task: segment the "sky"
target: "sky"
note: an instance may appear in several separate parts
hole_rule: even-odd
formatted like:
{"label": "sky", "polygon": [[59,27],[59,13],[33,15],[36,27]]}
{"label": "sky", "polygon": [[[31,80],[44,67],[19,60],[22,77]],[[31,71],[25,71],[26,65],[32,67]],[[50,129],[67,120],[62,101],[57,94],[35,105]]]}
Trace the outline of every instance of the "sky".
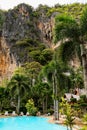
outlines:
{"label": "sky", "polygon": [[35,8],[37,8],[39,4],[48,5],[49,6],[53,6],[58,3],[61,4],[69,4],[77,2],[82,3],[87,3],[87,0],[0,0],[0,9],[5,9],[6,10],[11,9],[15,6],[21,3],[25,3],[30,5],[34,7]]}

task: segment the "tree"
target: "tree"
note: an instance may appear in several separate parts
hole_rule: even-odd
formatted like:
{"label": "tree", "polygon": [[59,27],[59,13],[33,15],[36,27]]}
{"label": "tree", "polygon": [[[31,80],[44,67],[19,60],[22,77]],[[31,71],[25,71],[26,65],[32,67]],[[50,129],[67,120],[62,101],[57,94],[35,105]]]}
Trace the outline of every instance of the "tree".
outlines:
{"label": "tree", "polygon": [[11,93],[13,98],[17,96],[17,104],[16,109],[18,114],[19,114],[20,108],[20,106],[21,96],[25,93],[26,89],[29,89],[28,82],[28,80],[26,76],[21,74],[17,74],[13,75],[13,76],[8,84],[9,89],[10,87]]}
{"label": "tree", "polygon": [[30,54],[34,60],[38,62],[42,65],[46,65],[48,63],[52,60],[53,52],[53,50],[51,49],[45,49],[41,50],[40,47],[38,51],[38,49],[31,52],[30,53]]}
{"label": "tree", "polygon": [[25,74],[28,76],[29,80],[30,83],[29,83],[31,87],[35,85],[35,84],[38,80],[38,76],[42,68],[42,65],[38,62],[32,61],[34,62],[28,63],[27,63],[23,66],[25,71]]}
{"label": "tree", "polygon": [[[81,25],[80,29],[81,27],[81,34],[79,38],[80,40],[80,46],[81,50],[82,62],[83,70],[84,84],[86,92],[87,92],[87,56],[86,49],[86,45],[87,37],[86,39],[87,35],[87,29],[86,31],[87,25],[87,21],[86,23],[87,17],[87,6],[83,12],[83,14],[80,21]],[[86,95],[87,97],[87,94]]]}
{"label": "tree", "polygon": [[[85,43],[87,32],[87,30],[85,29],[87,25],[86,21],[87,15],[87,8],[83,13],[80,24],[76,22],[73,18],[69,16],[63,16],[65,15],[59,16],[57,16],[55,20],[55,27],[54,31],[55,33],[54,40],[55,38],[55,43],[59,42],[65,44],[68,42],[70,43],[71,42],[70,46],[74,45],[74,49],[77,54],[77,51],[78,53],[77,48],[80,48],[80,52],[83,69],[84,83],[84,85],[87,92],[87,64],[86,60],[87,60],[86,58]],[[66,52],[67,54],[67,51]]]}
{"label": "tree", "polygon": [[43,112],[43,113],[47,113],[48,104],[48,100],[51,98],[52,90],[49,85],[48,83],[43,81],[44,82],[40,82],[33,87],[33,92],[36,92],[33,94],[37,93],[38,99],[38,103],[39,101],[42,106]]}
{"label": "tree", "polygon": [[0,112],[2,112],[2,111],[7,109],[7,111],[10,107],[10,100],[11,102],[10,98],[9,89],[5,90],[7,89],[5,87],[1,87],[0,85]]}
{"label": "tree", "polygon": [[55,120],[59,119],[59,99],[61,95],[65,92],[66,88],[68,85],[66,82],[66,78],[67,79],[69,78],[67,77],[62,73],[67,70],[67,67],[62,65],[62,64],[58,62],[58,59],[56,59],[56,53],[54,56],[54,59],[48,64],[43,68],[41,73],[40,76],[42,79],[42,81],[45,77],[47,80],[47,81],[50,85],[53,90],[53,94],[52,98],[53,96],[54,108],[54,119],[57,119]]}

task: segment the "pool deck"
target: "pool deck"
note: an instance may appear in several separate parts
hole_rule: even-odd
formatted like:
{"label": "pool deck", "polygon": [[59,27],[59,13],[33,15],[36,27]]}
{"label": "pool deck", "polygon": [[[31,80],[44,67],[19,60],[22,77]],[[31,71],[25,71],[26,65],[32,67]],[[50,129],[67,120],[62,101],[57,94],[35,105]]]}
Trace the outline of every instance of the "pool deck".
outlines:
{"label": "pool deck", "polygon": [[[51,123],[59,124],[64,125],[64,120],[65,122],[64,118],[58,118],[60,119],[55,121],[53,118],[53,116],[49,116],[49,118],[48,122]],[[75,125],[73,126],[73,130],[78,130],[82,128],[82,124],[80,119],[79,118],[74,121],[76,122]]]}

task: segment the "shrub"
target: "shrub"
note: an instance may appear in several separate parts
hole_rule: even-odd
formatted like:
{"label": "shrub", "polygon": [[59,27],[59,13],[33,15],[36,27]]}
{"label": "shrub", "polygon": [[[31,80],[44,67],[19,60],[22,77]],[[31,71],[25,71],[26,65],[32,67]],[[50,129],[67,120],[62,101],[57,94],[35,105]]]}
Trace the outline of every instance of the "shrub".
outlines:
{"label": "shrub", "polygon": [[47,110],[47,113],[50,113],[52,115],[54,112],[54,110],[50,108],[50,109]]}
{"label": "shrub", "polygon": [[26,107],[28,113],[29,111],[29,114],[35,116],[37,112],[37,108],[35,107],[33,99],[29,99],[28,102],[27,102],[25,107]]}

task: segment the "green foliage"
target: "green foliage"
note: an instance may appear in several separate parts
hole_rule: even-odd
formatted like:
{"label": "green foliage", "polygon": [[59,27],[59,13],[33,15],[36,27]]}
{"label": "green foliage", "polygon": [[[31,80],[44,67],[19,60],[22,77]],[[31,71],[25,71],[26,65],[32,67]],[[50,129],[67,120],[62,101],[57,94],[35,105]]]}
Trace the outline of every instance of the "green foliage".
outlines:
{"label": "green foliage", "polygon": [[32,90],[32,88],[38,81],[38,76],[42,68],[42,65],[38,62],[32,61],[34,62],[27,63],[29,62],[26,63],[21,67],[17,69],[15,73],[17,73],[21,74],[26,75],[28,84],[31,88]]}
{"label": "green foliage", "polygon": [[55,6],[55,7],[50,8],[47,13],[47,16],[51,16],[52,14],[56,12],[56,13],[61,14],[67,14],[71,16],[72,16],[78,20],[78,18],[79,20],[82,14],[82,12],[86,6],[86,4],[74,3],[73,4],[65,5],[58,5],[60,4],[56,5]]}
{"label": "green foliage", "polygon": [[73,128],[75,118],[74,117],[74,113],[72,108],[70,104],[68,103],[66,102],[68,101],[66,101],[62,98],[61,108],[63,113],[66,117],[65,118],[65,123],[68,129],[69,126],[70,130],[72,130],[72,126]]}
{"label": "green foliage", "polygon": [[87,115],[86,113],[83,117],[83,121],[87,124]]}
{"label": "green foliage", "polygon": [[64,92],[68,92],[71,86],[71,84],[70,77],[63,74],[65,72],[69,71],[69,67],[66,66],[60,62],[56,59],[57,60],[52,60],[50,63],[43,67],[43,68],[41,72],[39,77],[41,81],[41,77],[43,80],[44,76],[48,79],[47,80],[52,87],[53,83],[52,85],[53,81],[53,77],[56,69],[56,74],[57,82],[56,80],[58,87],[58,97],[60,97]]}
{"label": "green foliage", "polygon": [[67,62],[70,61],[71,57],[72,59],[75,53],[75,42],[74,44],[71,40],[70,42],[66,42],[63,44],[61,44],[57,50],[57,56],[58,54],[57,58],[58,56],[58,61],[61,62],[63,62],[65,64],[69,63]]}
{"label": "green foliage", "polygon": [[31,51],[30,54],[34,59],[36,61],[42,64],[43,65],[47,64],[48,63],[52,60],[53,55],[53,51],[50,49],[45,49],[41,50],[39,49],[37,50]]}
{"label": "green foliage", "polygon": [[16,42],[16,45],[25,47],[30,46],[34,45],[32,46],[38,45],[37,41],[35,41],[29,38],[24,38],[26,39],[23,39],[19,41]]}
{"label": "green foliage", "polygon": [[86,36],[87,38],[87,29],[86,31],[87,25],[87,7],[86,7],[83,12],[82,16],[80,20],[81,26],[81,31],[82,39],[87,40]]}
{"label": "green foliage", "polygon": [[86,100],[86,95],[82,95],[81,94],[80,99],[85,102]]}
{"label": "green foliage", "polygon": [[44,82],[42,82],[38,83],[35,87],[34,85],[36,91],[37,91],[39,95],[42,99],[45,98],[47,97],[45,96],[49,96],[49,95],[52,90],[52,88],[50,88],[49,84]]}
{"label": "green foliage", "polygon": [[51,61],[53,56],[53,51],[50,49],[44,49],[42,52],[42,54],[45,58],[46,63],[47,61]]}
{"label": "green foliage", "polygon": [[83,79],[82,68],[78,68],[74,73],[74,70],[71,76],[70,76],[73,88],[83,88],[84,86]]}
{"label": "green foliage", "polygon": [[1,31],[5,18],[5,12],[1,10],[0,11],[0,29]]}
{"label": "green foliage", "polygon": [[71,97],[70,102],[72,103],[76,103],[77,102],[76,98]]}
{"label": "green foliage", "polygon": [[24,39],[17,41],[15,45],[12,46],[14,51],[16,51],[18,56],[19,56],[20,60],[20,62],[24,62],[22,63],[27,62],[29,61],[29,62],[33,60],[41,63],[41,61],[39,61],[40,53],[41,52],[46,48],[44,44],[39,42],[36,40],[29,38],[24,38]]}
{"label": "green foliage", "polygon": [[81,130],[87,130],[87,115],[86,113],[83,117],[84,126],[83,127]]}
{"label": "green foliage", "polygon": [[50,102],[48,101],[52,101],[52,89],[50,85],[46,82],[44,80],[44,78],[42,82],[38,81],[40,82],[36,84],[33,88],[33,95],[35,95],[39,98],[36,99],[39,101],[37,101],[40,107],[41,106],[42,106],[41,109],[43,109],[43,113],[47,113],[47,108],[49,108],[49,106]]}
{"label": "green foliage", "polygon": [[[82,35],[80,35],[80,32],[82,32],[85,27],[82,29],[82,28],[81,26],[83,25],[85,25],[86,20],[85,16],[86,18],[86,13],[83,13],[83,18],[82,16],[83,20],[82,18],[83,24],[82,22],[80,26],[80,24],[80,23],[78,24],[75,20],[68,16],[60,16],[56,17],[55,21],[56,19],[55,30],[55,34],[54,39],[55,37],[55,42],[56,42],[60,41],[61,43],[66,44],[66,40],[69,42],[74,43],[70,45],[73,46],[73,49],[70,50],[76,54],[76,57],[78,53],[76,52],[79,52],[80,56],[83,50],[84,54],[85,56],[86,54],[85,55],[86,51],[85,53],[86,49],[86,47],[84,50],[84,47],[82,49],[80,45],[81,44],[83,46],[85,46],[81,43],[85,43],[85,39],[86,40],[84,37],[86,36],[86,29],[85,32],[83,35],[84,35],[82,38]],[[77,76],[77,78],[79,81],[80,84],[82,81],[80,77],[81,76]],[[65,53],[65,57],[67,55],[69,55],[68,51],[66,51]],[[84,63],[83,70],[87,71],[86,70],[85,64]],[[82,57],[82,61],[83,63],[83,59],[85,63],[86,61],[85,57],[84,60],[82,56],[81,59]],[[61,56],[62,56],[62,55],[64,51],[63,52],[61,48],[61,54],[60,52]],[[86,73],[85,72],[84,77],[85,77],[87,77]],[[85,82],[85,78],[84,78],[84,82]],[[81,51],[78,51],[79,49]],[[72,59],[72,56],[71,57]],[[85,86],[86,88],[86,85]]]}
{"label": "green foliage", "polygon": [[14,101],[14,97],[16,99],[17,97],[16,105],[17,103],[16,108],[17,112],[19,115],[20,108],[20,104],[21,98],[26,91],[27,90],[29,90],[28,82],[28,78],[23,74],[17,73],[16,74],[15,73],[8,84],[8,86],[7,86],[10,90],[11,96]]}
{"label": "green foliage", "polygon": [[41,70],[42,68],[41,64],[38,62],[32,61],[34,62],[28,63],[27,62],[24,66],[25,72],[25,74],[27,74],[29,78],[37,80],[38,77],[37,76]]}
{"label": "green foliage", "polygon": [[38,11],[33,11],[32,16],[38,18],[39,18],[40,15]]}
{"label": "green foliage", "polygon": [[54,36],[54,40],[55,44],[57,41],[63,39],[61,40],[68,38],[72,38],[70,39],[74,38],[72,39],[77,39],[79,35],[79,28],[77,22],[71,17],[67,15],[58,15],[57,17],[56,15],[55,21],[55,25],[54,34],[55,32]]}
{"label": "green foliage", "polygon": [[11,105],[10,107],[11,98],[9,94],[9,89],[6,90],[6,88],[0,86],[0,112],[4,112],[2,111],[10,109]]}
{"label": "green foliage", "polygon": [[37,112],[37,108],[35,107],[33,99],[29,99],[28,102],[27,102],[25,107],[26,107],[28,113],[29,111],[29,114],[35,116]]}
{"label": "green foliage", "polygon": [[81,94],[80,99],[78,102],[80,107],[83,108],[87,107],[87,100],[86,95],[82,95]]}

